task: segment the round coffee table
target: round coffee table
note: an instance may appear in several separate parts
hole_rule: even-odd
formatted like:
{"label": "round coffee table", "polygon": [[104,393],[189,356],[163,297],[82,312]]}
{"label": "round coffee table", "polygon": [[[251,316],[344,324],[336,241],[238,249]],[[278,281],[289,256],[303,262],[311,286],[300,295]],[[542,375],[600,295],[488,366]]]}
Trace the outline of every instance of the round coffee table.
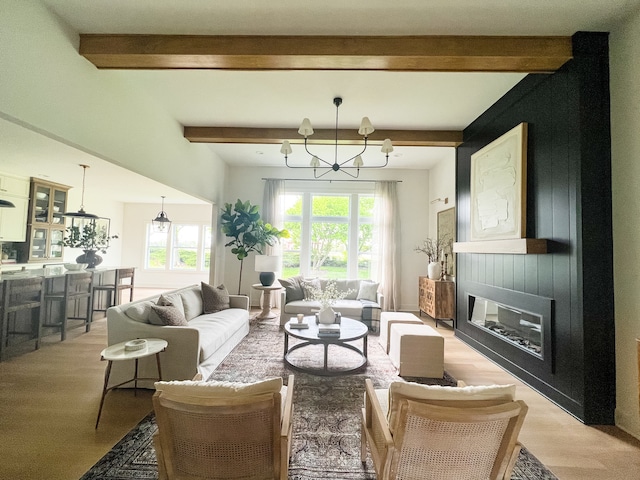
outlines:
{"label": "round coffee table", "polygon": [[[359,321],[353,319],[342,317],[339,336],[318,336],[318,326],[314,316],[308,316],[303,318],[309,328],[302,329],[290,328],[291,323],[297,323],[296,319],[286,323],[284,327],[285,334],[284,341],[284,362],[293,369],[301,372],[324,376],[334,376],[352,373],[359,370],[367,364],[367,341],[368,329],[366,325]],[[354,351],[359,354],[362,360],[360,364],[352,368],[333,370],[328,370],[328,345],[334,345]],[[323,368],[313,368],[297,365],[291,361],[290,354],[298,349],[317,344],[324,345],[324,357]],[[363,338],[363,345],[362,350],[353,345],[345,343]],[[304,341],[289,347],[289,336]]]}

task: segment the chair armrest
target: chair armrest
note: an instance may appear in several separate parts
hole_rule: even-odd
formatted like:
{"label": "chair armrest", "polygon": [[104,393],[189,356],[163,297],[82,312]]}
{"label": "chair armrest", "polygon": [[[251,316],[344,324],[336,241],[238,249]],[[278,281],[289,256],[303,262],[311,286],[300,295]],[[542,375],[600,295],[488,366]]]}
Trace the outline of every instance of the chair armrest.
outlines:
{"label": "chair armrest", "polygon": [[384,306],[384,295],[381,293],[377,293],[377,302],[380,307],[382,311],[385,311]]}
{"label": "chair armrest", "polygon": [[383,412],[370,379],[365,379],[365,390],[364,407],[362,410],[362,435],[365,435],[371,454],[372,459],[377,473],[381,475],[384,470],[389,452],[393,446],[393,439],[389,429],[386,417]]}
{"label": "chair armrest", "polygon": [[280,309],[283,310],[286,303],[286,289],[284,289],[280,291]]}
{"label": "chair armrest", "polygon": [[292,425],[291,422],[293,411],[293,399],[294,379],[294,375],[289,375],[288,377],[287,392],[282,413],[281,426],[281,436],[288,436],[291,430]]}
{"label": "chair armrest", "polygon": [[284,480],[288,479],[289,461],[292,439],[292,424],[294,384],[294,375],[289,375],[288,377],[287,392],[282,413],[281,424],[280,447],[280,480]]}
{"label": "chair armrest", "polygon": [[249,297],[245,295],[229,295],[229,300],[230,308],[236,308],[243,309],[249,311]]}

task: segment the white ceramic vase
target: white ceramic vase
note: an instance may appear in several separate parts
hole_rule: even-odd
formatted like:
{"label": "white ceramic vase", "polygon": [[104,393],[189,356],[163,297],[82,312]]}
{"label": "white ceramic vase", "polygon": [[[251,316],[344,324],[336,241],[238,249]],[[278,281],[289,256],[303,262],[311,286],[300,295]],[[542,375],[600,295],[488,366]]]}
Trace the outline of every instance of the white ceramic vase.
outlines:
{"label": "white ceramic vase", "polygon": [[318,319],[319,323],[324,324],[331,324],[335,323],[335,314],[334,310],[330,307],[325,307],[320,310]]}
{"label": "white ceramic vase", "polygon": [[441,264],[438,262],[430,262],[428,265],[428,275],[429,279],[434,280],[440,280],[441,276],[442,270]]}

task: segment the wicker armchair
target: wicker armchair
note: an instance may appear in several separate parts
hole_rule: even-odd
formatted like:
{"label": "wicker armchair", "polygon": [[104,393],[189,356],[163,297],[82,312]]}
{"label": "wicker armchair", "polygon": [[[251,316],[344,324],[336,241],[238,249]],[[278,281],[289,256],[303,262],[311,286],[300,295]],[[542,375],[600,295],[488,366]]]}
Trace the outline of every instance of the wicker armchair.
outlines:
{"label": "wicker armchair", "polygon": [[372,382],[367,379],[365,389],[365,403],[362,411],[361,458],[365,463],[368,443],[378,480],[385,480],[438,480],[509,479],[521,448],[517,438],[528,408],[523,401],[514,401],[515,386],[460,387],[427,386],[402,382],[393,382],[388,390],[374,390]]}
{"label": "wicker armchair", "polygon": [[242,384],[227,382],[157,382],[153,402],[158,430],[154,438],[160,480],[241,478],[246,479],[287,479],[292,431],[292,423],[294,375],[288,377],[288,386],[282,388],[282,378],[275,378],[251,384]]}

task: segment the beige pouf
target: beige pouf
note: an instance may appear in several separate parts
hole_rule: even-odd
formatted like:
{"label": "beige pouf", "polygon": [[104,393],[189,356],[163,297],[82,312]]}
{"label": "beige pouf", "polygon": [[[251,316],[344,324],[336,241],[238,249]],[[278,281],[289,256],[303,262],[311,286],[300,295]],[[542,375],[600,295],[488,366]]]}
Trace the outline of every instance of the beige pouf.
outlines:
{"label": "beige pouf", "polygon": [[389,356],[394,366],[398,368],[400,376],[438,378],[442,378],[444,374],[444,338],[434,329],[427,325],[407,324],[396,323],[391,325]]}
{"label": "beige pouf", "polygon": [[412,324],[417,324],[422,325],[424,324],[422,320],[413,314],[408,312],[382,312],[380,319],[380,332],[378,341],[383,348],[386,354],[389,352],[389,345],[391,325],[395,323]]}

